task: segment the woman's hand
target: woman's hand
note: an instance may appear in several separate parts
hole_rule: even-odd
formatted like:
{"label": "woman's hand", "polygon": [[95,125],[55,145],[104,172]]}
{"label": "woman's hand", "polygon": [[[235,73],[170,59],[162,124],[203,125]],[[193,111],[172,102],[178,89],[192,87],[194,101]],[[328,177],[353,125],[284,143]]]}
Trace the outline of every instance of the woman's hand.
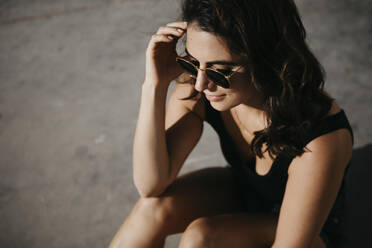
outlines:
{"label": "woman's hand", "polygon": [[150,82],[167,87],[169,86],[170,82],[180,75],[184,70],[177,64],[176,59],[177,55],[176,50],[176,45],[179,38],[183,36],[186,31],[187,27],[187,22],[173,22],[163,26],[159,27],[157,33],[152,36],[149,42],[146,52],[146,69],[145,82]]}

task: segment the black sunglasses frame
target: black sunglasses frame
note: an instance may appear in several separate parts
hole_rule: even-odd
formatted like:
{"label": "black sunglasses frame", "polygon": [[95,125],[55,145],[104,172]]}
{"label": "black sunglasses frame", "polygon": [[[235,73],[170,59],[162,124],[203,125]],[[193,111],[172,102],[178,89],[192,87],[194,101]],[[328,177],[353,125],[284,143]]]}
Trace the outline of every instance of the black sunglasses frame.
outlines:
{"label": "black sunglasses frame", "polygon": [[[196,76],[198,75],[194,75],[187,70],[184,65],[180,61],[186,62],[189,65],[193,67],[196,71],[197,74],[199,70],[204,71],[206,71],[207,75],[207,77],[211,79],[215,84],[220,86],[224,88],[230,88],[231,84],[230,79],[243,65],[239,66],[239,68],[238,69],[233,71],[228,75],[226,75],[221,72],[211,68],[202,69],[195,65],[193,63],[181,56],[177,56],[176,59],[176,60],[179,64],[191,77],[196,79]],[[224,83],[218,82],[213,79],[208,73],[208,71],[215,73],[223,77]]]}

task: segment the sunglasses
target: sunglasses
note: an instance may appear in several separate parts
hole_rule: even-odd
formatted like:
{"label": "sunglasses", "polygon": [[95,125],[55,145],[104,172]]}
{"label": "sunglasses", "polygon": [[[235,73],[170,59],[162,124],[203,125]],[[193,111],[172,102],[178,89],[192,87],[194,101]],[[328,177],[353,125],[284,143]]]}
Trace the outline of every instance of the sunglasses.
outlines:
{"label": "sunglasses", "polygon": [[[198,70],[206,71],[207,77],[215,83],[215,84],[220,86],[224,88],[230,88],[231,83],[230,82],[230,78],[234,75],[237,70],[234,71],[222,69],[213,69],[211,68],[201,69],[190,61],[185,58],[185,57],[178,56],[177,55],[176,60],[180,66],[184,69],[186,73],[190,74],[192,78],[196,79],[198,72]],[[239,68],[241,67],[243,66],[239,66]]]}

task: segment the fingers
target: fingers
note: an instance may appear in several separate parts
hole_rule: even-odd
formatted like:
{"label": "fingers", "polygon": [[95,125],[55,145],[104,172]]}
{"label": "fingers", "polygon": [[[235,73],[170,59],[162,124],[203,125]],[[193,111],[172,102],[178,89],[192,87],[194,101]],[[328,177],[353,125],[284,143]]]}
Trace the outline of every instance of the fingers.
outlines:
{"label": "fingers", "polygon": [[151,41],[156,42],[168,42],[173,41],[173,37],[171,35],[155,34],[153,35],[152,36]]}
{"label": "fingers", "polygon": [[158,31],[155,33],[158,35],[164,35],[169,36],[169,35],[177,37],[181,37],[186,31],[186,29],[181,27],[181,25],[176,25],[172,26],[168,24],[167,26],[163,26],[159,27]]}
{"label": "fingers", "polygon": [[160,26],[155,34],[152,35],[149,46],[148,45],[148,50],[150,50],[154,47],[155,43],[162,42],[169,43],[175,41],[173,40],[177,40],[185,34],[187,27],[187,22],[173,22],[166,24],[166,26]]}
{"label": "fingers", "polygon": [[163,35],[171,34],[177,36],[184,33],[185,30],[180,28],[174,27],[165,26],[161,26],[161,28],[160,26],[157,32],[157,34],[165,34]]}
{"label": "fingers", "polygon": [[172,22],[165,25],[167,26],[176,27],[178,28],[187,29],[187,22]]}
{"label": "fingers", "polygon": [[187,27],[187,23],[185,22],[174,22],[166,24],[166,26],[160,26],[157,31],[156,34],[152,35],[152,41],[157,42],[170,42],[181,37],[186,31]]}

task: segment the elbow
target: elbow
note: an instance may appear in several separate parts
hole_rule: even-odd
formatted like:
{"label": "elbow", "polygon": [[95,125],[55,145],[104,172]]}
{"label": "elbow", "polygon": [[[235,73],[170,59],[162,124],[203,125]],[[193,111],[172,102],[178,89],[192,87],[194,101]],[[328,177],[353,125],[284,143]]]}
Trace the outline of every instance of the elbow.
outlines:
{"label": "elbow", "polygon": [[166,190],[162,189],[157,189],[153,188],[147,189],[141,188],[136,186],[138,192],[141,198],[160,197],[159,196]]}
{"label": "elbow", "polygon": [[140,196],[140,198],[145,198],[158,197],[161,195],[156,193],[150,192],[146,192],[138,191]]}
{"label": "elbow", "polygon": [[135,186],[141,198],[158,197],[162,195],[166,189],[168,185],[167,184],[153,183],[155,184],[147,183],[148,184],[140,183],[135,183]]}
{"label": "elbow", "polygon": [[154,193],[154,187],[153,187],[148,184],[146,184],[142,182],[136,182],[136,180],[134,180],[134,184],[141,198],[152,197],[153,197]]}
{"label": "elbow", "polygon": [[157,171],[143,173],[143,171],[137,170],[133,170],[133,178],[134,184],[141,198],[150,197],[157,197],[164,193],[171,181],[169,176],[164,173],[157,173]]}

